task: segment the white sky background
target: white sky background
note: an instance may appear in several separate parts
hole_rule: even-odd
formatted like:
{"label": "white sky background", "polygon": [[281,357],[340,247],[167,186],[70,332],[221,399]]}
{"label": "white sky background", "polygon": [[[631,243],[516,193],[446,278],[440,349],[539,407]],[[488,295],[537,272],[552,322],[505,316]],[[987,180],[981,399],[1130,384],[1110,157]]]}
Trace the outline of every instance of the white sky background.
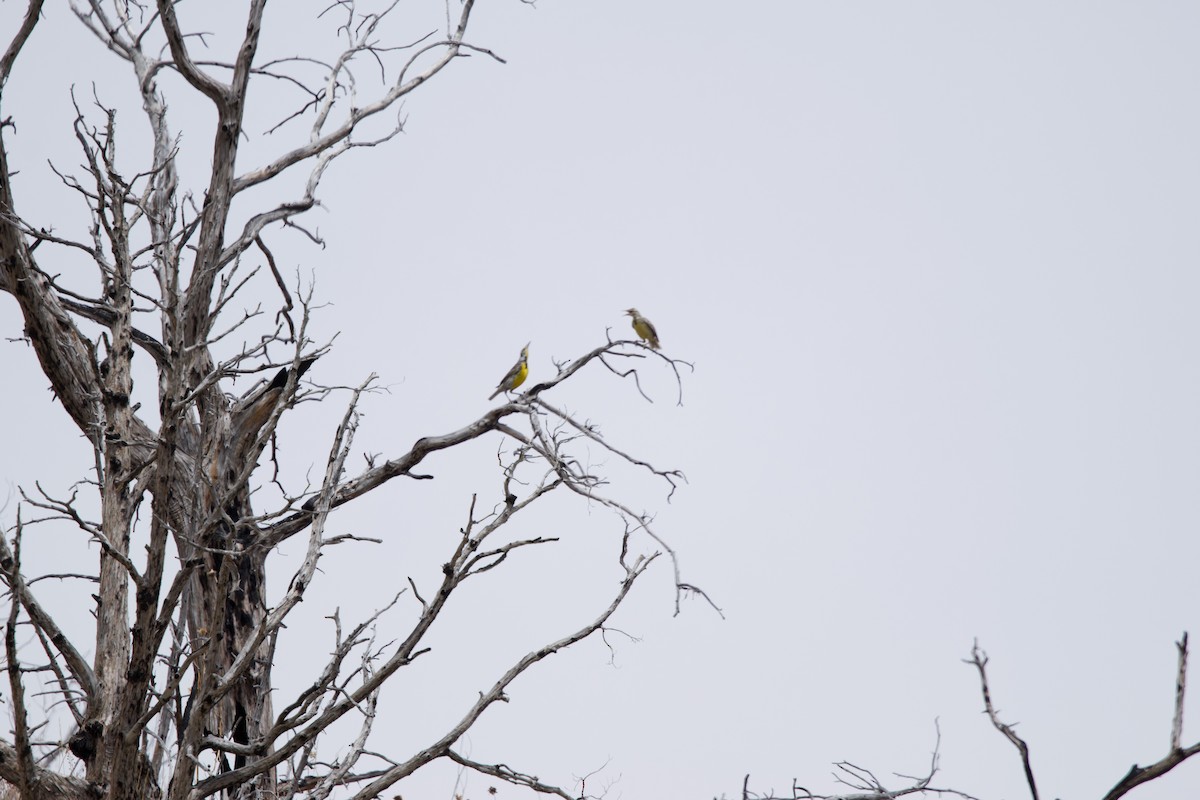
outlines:
{"label": "white sky background", "polygon": [[[467,751],[561,784],[608,763],[588,787],[626,798],[735,796],[747,771],[754,789],[834,791],[829,764],[843,758],[885,774],[924,774],[940,718],[943,768],[936,782],[991,799],[1027,796],[1015,750],[983,718],[975,671],[962,663],[976,636],[991,656],[992,691],[1004,717],[1029,741],[1043,797],[1098,798],[1131,767],[1160,759],[1168,747],[1177,637],[1200,621],[1198,557],[1200,270],[1195,222],[1200,211],[1200,6],[1178,2],[849,3],[543,0],[535,10],[511,0],[480,2],[470,39],[509,60],[464,59],[406,103],[407,132],[384,148],[349,154],[330,170],[310,219],[328,243],[322,251],[280,232],[269,238],[284,269],[316,278],[315,338],[339,338],[313,371],[322,383],[356,384],[374,370],[391,391],[366,400],[360,447],[390,458],[421,436],[460,428],[489,407],[484,399],[528,339],[534,381],[629,325],[619,311],[635,304],[658,325],[667,354],[696,363],[678,409],[668,375],[652,376],[653,406],[609,374],[594,373],[558,396],[620,446],[690,477],[669,505],[660,486],[609,461],[616,494],[657,513],[657,530],[679,549],[686,580],[702,586],[727,613],[725,622],[698,601],[672,619],[669,565],[658,564],[613,622],[640,642],[586,643],[533,669],[469,737]],[[564,541],[490,573],[453,605],[433,651],[388,687],[374,748],[401,758],[442,730],[520,654],[593,618],[616,585],[616,523],[602,511],[556,500],[513,535],[560,535]],[[382,604],[409,576],[431,587],[477,490],[481,505],[497,500],[494,439],[425,462],[435,481],[395,481],[333,518],[334,528],[386,540],[332,549],[280,656],[301,687],[330,647],[326,614],[338,605],[347,624]],[[98,81],[106,101],[127,104],[132,77],[55,6],[22,56],[4,99],[20,201],[64,232],[79,224],[79,206],[44,165],[75,166],[68,85]],[[90,450],[50,398],[30,348],[4,343],[6,418],[23,420],[0,450],[0,481],[64,491],[90,465]],[[318,479],[345,397],[298,411],[281,436],[286,472]],[[210,138],[208,109],[175,78],[162,81],[188,160],[203,171]],[[295,7],[279,1],[268,12],[266,53],[301,54],[334,41],[308,42]],[[262,87],[242,170],[282,146],[261,136],[283,93]],[[46,527],[44,553],[31,542],[30,570],[55,571],[82,537]],[[1200,765],[1187,764],[1134,796],[1177,799],[1200,789]],[[395,787],[405,798],[450,796],[455,772],[443,769]],[[135,103],[118,115],[133,160],[146,126]],[[15,303],[2,301],[0,336],[21,335]],[[397,43],[444,17],[436,2],[424,22],[392,29]],[[396,636],[411,608],[404,599],[379,636]],[[10,31],[24,4],[0,4],[0,29]],[[1200,737],[1200,702],[1192,702],[1184,739]],[[94,289],[93,273],[64,259],[81,289]],[[496,781],[470,776],[466,794],[477,799]],[[299,540],[283,548],[281,563],[303,551]]]}

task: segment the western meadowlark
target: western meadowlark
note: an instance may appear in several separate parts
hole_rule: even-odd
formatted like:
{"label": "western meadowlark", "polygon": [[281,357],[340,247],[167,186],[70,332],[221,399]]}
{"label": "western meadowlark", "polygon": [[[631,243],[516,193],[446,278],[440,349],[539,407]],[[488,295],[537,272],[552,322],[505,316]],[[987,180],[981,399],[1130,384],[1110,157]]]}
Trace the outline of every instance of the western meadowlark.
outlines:
{"label": "western meadowlark", "polygon": [[528,374],[528,354],[530,342],[522,350],[518,360],[497,385],[496,389],[488,399],[493,400],[498,394],[516,389],[524,382]]}
{"label": "western meadowlark", "polygon": [[624,313],[631,316],[633,329],[641,339],[646,341],[649,346],[655,350],[659,349],[660,345],[658,335],[654,326],[649,320],[642,316],[636,308],[629,308]]}

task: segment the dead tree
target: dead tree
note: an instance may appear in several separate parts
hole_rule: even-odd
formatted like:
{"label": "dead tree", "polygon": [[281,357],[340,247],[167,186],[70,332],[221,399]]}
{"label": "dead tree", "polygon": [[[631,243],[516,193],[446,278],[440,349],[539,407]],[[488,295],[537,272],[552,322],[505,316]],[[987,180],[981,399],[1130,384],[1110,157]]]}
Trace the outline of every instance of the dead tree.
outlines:
{"label": "dead tree", "polygon": [[[679,374],[680,363],[630,340],[609,340],[558,369],[558,373],[451,432],[428,436],[353,475],[346,464],[359,422],[357,404],[370,379],[352,391],[318,487],[286,494],[277,508],[257,508],[254,489],[269,480],[259,467],[283,417],[300,401],[332,399],[314,380],[327,347],[317,344],[310,327],[311,292],[291,289],[274,262],[268,239],[283,226],[303,231],[303,215],[316,205],[322,177],[339,155],[388,142],[401,129],[398,121],[371,139],[361,135],[366,122],[397,112],[399,102],[469,53],[500,60],[466,38],[475,0],[451,3],[445,28],[395,47],[384,44],[399,3],[361,9],[351,0],[335,0],[321,14],[337,44],[329,59],[303,54],[265,62],[259,55],[266,0],[248,0],[231,61],[200,59],[210,36],[187,29],[173,0],[73,0],[74,16],[126,70],[152,134],[152,146],[134,174],[120,166],[116,114],[97,89],[86,102],[76,98],[75,135],[84,169],[58,172],[87,215],[89,236],[73,238],[23,213],[8,149],[3,91],[22,53],[54,42],[41,28],[43,0],[29,0],[23,22],[6,43],[0,66],[0,288],[17,302],[25,336],[67,417],[92,447],[99,519],[89,519],[75,499],[24,491],[0,538],[0,578],[9,591],[5,656],[14,733],[0,743],[0,777],[26,798],[158,798],[341,796],[372,798],[427,764],[442,759],[539,791],[570,798],[569,792],[500,765],[473,762],[453,747],[515,678],[549,655],[599,631],[659,553],[673,564],[677,595],[698,590],[682,581],[674,555],[644,517],[605,492],[605,482],[573,454],[580,443],[601,447],[675,489],[681,473],[656,468],[612,445],[596,429],[551,404],[556,388],[584,369],[603,369],[634,384],[651,365]],[[367,744],[380,687],[419,656],[448,599],[463,583],[501,566],[509,556],[555,539],[503,532],[522,511],[552,492],[571,493],[615,511],[613,593],[592,619],[521,657],[441,736],[414,753],[375,755]],[[471,502],[468,518],[449,552],[436,591],[424,597],[411,585],[417,619],[401,642],[377,647],[369,635],[376,616],[338,631],[331,657],[300,696],[272,701],[273,654],[285,621],[313,583],[324,547],[343,538],[327,531],[331,512],[399,477],[425,479],[417,470],[429,455],[489,435],[501,441],[497,504]],[[57,521],[76,525],[98,549],[94,643],[71,642],[22,569],[21,542],[28,525]],[[262,83],[296,91],[297,107],[269,130],[296,135],[266,162],[244,168],[238,150],[259,131],[247,129],[248,88]],[[215,117],[206,186],[185,187],[178,168],[182,144],[167,109],[202,102]],[[267,554],[284,540],[307,536],[304,558],[278,601],[267,602]],[[347,714],[361,718],[359,733],[332,763],[312,757],[319,738]],[[262,282],[279,292],[275,318],[235,310],[240,293]],[[300,193],[255,209],[263,185],[300,173]],[[42,740],[40,715],[69,715],[71,735],[61,742]],[[139,350],[154,363],[157,386],[134,386],[132,359]],[[93,277],[57,268],[65,254],[85,256]],[[24,699],[32,692],[55,692],[60,702],[36,713]],[[232,379],[259,376],[254,389],[234,396]],[[159,85],[168,73],[183,80],[169,97]],[[355,72],[379,73],[373,85]]]}
{"label": "dead tree", "polygon": [[[745,775],[741,792],[741,800],[892,800],[899,797],[949,796],[969,800],[978,800],[973,796],[958,789],[932,785],[939,769],[940,729],[927,773],[921,776],[897,775],[900,785],[893,781],[891,787],[869,770],[848,762],[837,762],[834,775],[837,782],[851,789],[850,793],[814,794],[797,780],[793,780],[788,791],[781,794],[771,791],[761,793],[750,790],[750,775]],[[1186,632],[1177,644],[1178,662],[1175,679],[1175,698],[1168,751],[1161,759],[1147,766],[1134,765],[1103,796],[1102,800],[1117,800],[1138,786],[1160,778],[1186,760],[1200,753],[1200,741],[1184,746],[1182,735],[1188,659],[1188,636]],[[991,723],[1017,750],[1026,784],[1031,800],[1041,800],[1028,744],[1016,731],[1015,725],[1002,721],[994,704],[987,671],[988,657],[976,642],[966,663],[974,667],[979,674],[984,712]]]}

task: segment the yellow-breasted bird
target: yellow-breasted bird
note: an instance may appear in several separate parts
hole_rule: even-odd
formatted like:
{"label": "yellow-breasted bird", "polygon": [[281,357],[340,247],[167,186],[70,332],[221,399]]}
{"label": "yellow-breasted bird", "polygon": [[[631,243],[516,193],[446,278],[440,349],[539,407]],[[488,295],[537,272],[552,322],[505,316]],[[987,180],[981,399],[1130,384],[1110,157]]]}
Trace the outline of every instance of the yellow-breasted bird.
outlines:
{"label": "yellow-breasted bird", "polygon": [[653,324],[647,319],[635,308],[629,308],[624,313],[631,316],[633,329],[641,339],[646,341],[649,346],[655,350],[659,349],[660,345],[657,332]]}
{"label": "yellow-breasted bird", "polygon": [[500,381],[495,390],[488,399],[493,400],[498,394],[516,389],[524,382],[528,374],[528,354],[530,342],[522,349],[519,359]]}

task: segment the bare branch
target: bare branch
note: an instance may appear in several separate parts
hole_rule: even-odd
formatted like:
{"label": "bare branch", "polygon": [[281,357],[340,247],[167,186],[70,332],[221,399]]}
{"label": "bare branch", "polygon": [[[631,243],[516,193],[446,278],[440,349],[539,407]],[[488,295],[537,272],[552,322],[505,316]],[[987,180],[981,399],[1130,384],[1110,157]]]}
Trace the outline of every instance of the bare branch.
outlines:
{"label": "bare branch", "polygon": [[11,595],[9,615],[5,630],[5,650],[11,697],[15,740],[17,785],[23,797],[31,797],[36,772],[31,748],[23,682],[21,676],[22,669],[16,642],[16,630],[20,606],[17,588],[21,584],[20,567],[20,552],[22,524],[18,516],[14,539],[13,558],[4,565],[7,573],[5,580],[14,590]]}
{"label": "bare branch", "polygon": [[971,659],[964,661],[975,666],[979,673],[982,693],[985,705],[985,709],[992,723],[1017,749],[1020,755],[1027,783],[1033,800],[1038,800],[1038,794],[1029,756],[1029,750],[1026,742],[1017,735],[1011,726],[1004,723],[1000,720],[991,700],[986,671],[986,665],[988,661],[986,653],[980,649],[977,640],[973,645],[971,653]]}
{"label": "bare branch", "polygon": [[[222,84],[200,70],[192,60],[188,52],[175,12],[173,0],[157,0],[159,14],[176,69],[196,89],[210,98],[220,107],[224,107],[229,101],[230,88]],[[261,19],[261,8],[259,14]]]}
{"label": "bare branch", "polygon": [[6,579],[15,581],[9,584],[9,588],[20,601],[22,606],[35,626],[44,632],[62,656],[74,680],[78,682],[88,698],[94,697],[97,690],[95,675],[86,661],[49,615],[40,605],[29,591],[16,569],[16,559],[5,537],[0,534],[0,567],[4,572]]}
{"label": "bare branch", "polygon": [[535,431],[535,437],[530,437],[503,423],[497,423],[497,429],[535,451],[553,465],[568,489],[584,497],[607,507],[626,522],[626,535],[632,530],[642,530],[665,551],[671,560],[676,585],[675,614],[681,613],[681,600],[687,594],[695,594],[703,598],[724,619],[723,611],[699,588],[682,580],[678,557],[674,549],[650,527],[650,520],[645,514],[638,514],[623,503],[599,493],[594,480],[580,474],[561,458],[556,448],[543,433],[535,411],[529,406],[528,416]]}
{"label": "bare branch", "polygon": [[912,781],[910,785],[891,790],[870,770],[846,761],[835,763],[834,781],[857,791],[849,794],[825,795],[813,794],[793,780],[791,791],[786,797],[776,795],[772,792],[760,794],[749,791],[749,773],[743,779],[742,800],[889,800],[910,795],[945,795],[957,797],[963,800],[978,800],[971,795],[956,789],[933,787],[931,783],[940,766],[940,745],[941,739],[940,726],[935,719],[935,745],[931,755],[929,771],[921,777],[896,773],[897,778]]}
{"label": "bare branch", "polygon": [[1182,735],[1188,652],[1188,635],[1185,631],[1180,641],[1176,643],[1178,654],[1178,665],[1176,682],[1175,707],[1171,731],[1170,748],[1172,752],[1180,750]]}
{"label": "bare branch", "polygon": [[439,740],[405,762],[394,767],[353,796],[352,800],[368,800],[378,795],[399,780],[435,758],[447,757],[450,748],[465,732],[471,728],[486,709],[496,702],[506,699],[505,691],[514,680],[537,662],[589,636],[602,627],[624,600],[634,583],[654,560],[655,555],[637,562],[629,568],[618,592],[610,604],[597,619],[575,632],[525,655],[498,680],[488,691],[483,693],[479,699],[456,725]]}
{"label": "bare branch", "polygon": [[577,800],[577,798],[558,787],[543,783],[536,777],[515,771],[503,763],[491,764],[486,764],[469,759],[452,749],[447,749],[446,756],[451,760],[459,764],[482,774],[490,775],[515,785],[525,787],[542,794],[553,795],[568,800]]}
{"label": "bare branch", "polygon": [[[460,55],[461,49],[472,49],[486,54],[503,63],[503,59],[482,48],[475,48],[465,43],[463,39],[474,4],[474,0],[467,0],[463,6],[454,36],[447,40],[431,43],[415,52],[401,72],[397,83],[377,101],[352,108],[343,123],[327,133],[320,134],[335,96],[333,84],[345,63],[356,49],[352,48],[331,69],[325,93],[326,107],[319,113],[309,142],[278,158],[272,163],[237,178],[232,185],[232,195],[272,178],[290,167],[326,151],[338,143],[351,136],[362,121],[393,106],[396,102],[435,76]],[[406,80],[407,71],[421,56],[436,49],[443,49],[441,55],[425,70]]]}
{"label": "bare branch", "polygon": [[30,0],[21,26],[14,36],[2,57],[0,57],[0,92],[1,94],[16,60],[21,50],[31,35],[39,19],[44,0]]}
{"label": "bare branch", "polygon": [[1160,760],[1143,768],[1134,764],[1126,775],[1104,796],[1103,800],[1116,800],[1137,786],[1153,780],[1165,774],[1181,763],[1200,752],[1200,741],[1186,748],[1180,746],[1182,735],[1183,707],[1186,685],[1186,673],[1188,653],[1188,637],[1186,631],[1176,645],[1178,652],[1178,664],[1176,681],[1175,708],[1172,724],[1170,752]]}
{"label": "bare branch", "polygon": [[[40,792],[47,797],[52,797],[56,800],[95,800],[94,786],[86,780],[68,775],[60,775],[48,769],[35,767],[34,782]],[[20,775],[16,767],[19,758],[16,750],[9,742],[0,741],[0,778],[15,785],[20,785]]]}
{"label": "bare branch", "polygon": [[539,396],[533,398],[532,402],[545,409],[577,430],[585,436],[631,464],[644,468],[667,481],[671,488],[667,498],[669,502],[678,486],[676,480],[682,480],[686,482],[686,477],[681,470],[659,470],[648,462],[637,458],[622,450],[610,444],[598,431],[593,425],[579,423],[569,414],[550,405]]}
{"label": "bare branch", "polygon": [[[63,296],[60,301],[65,308],[85,318],[103,325],[110,326],[116,322],[116,312],[110,308],[99,305],[91,305],[75,301]],[[132,340],[154,358],[155,362],[160,366],[166,366],[168,356],[166,350],[158,340],[140,330],[132,329]]]}
{"label": "bare branch", "polygon": [[[407,474],[431,453],[464,443],[497,429],[501,418],[517,412],[515,407],[508,405],[491,411],[465,427],[447,434],[419,439],[407,453],[378,466],[369,469],[358,476],[340,484],[330,500],[330,508],[337,507],[378,487],[396,477]],[[306,502],[304,509],[269,527],[265,532],[265,540],[271,547],[312,524],[312,507],[316,503],[314,498]]]}

